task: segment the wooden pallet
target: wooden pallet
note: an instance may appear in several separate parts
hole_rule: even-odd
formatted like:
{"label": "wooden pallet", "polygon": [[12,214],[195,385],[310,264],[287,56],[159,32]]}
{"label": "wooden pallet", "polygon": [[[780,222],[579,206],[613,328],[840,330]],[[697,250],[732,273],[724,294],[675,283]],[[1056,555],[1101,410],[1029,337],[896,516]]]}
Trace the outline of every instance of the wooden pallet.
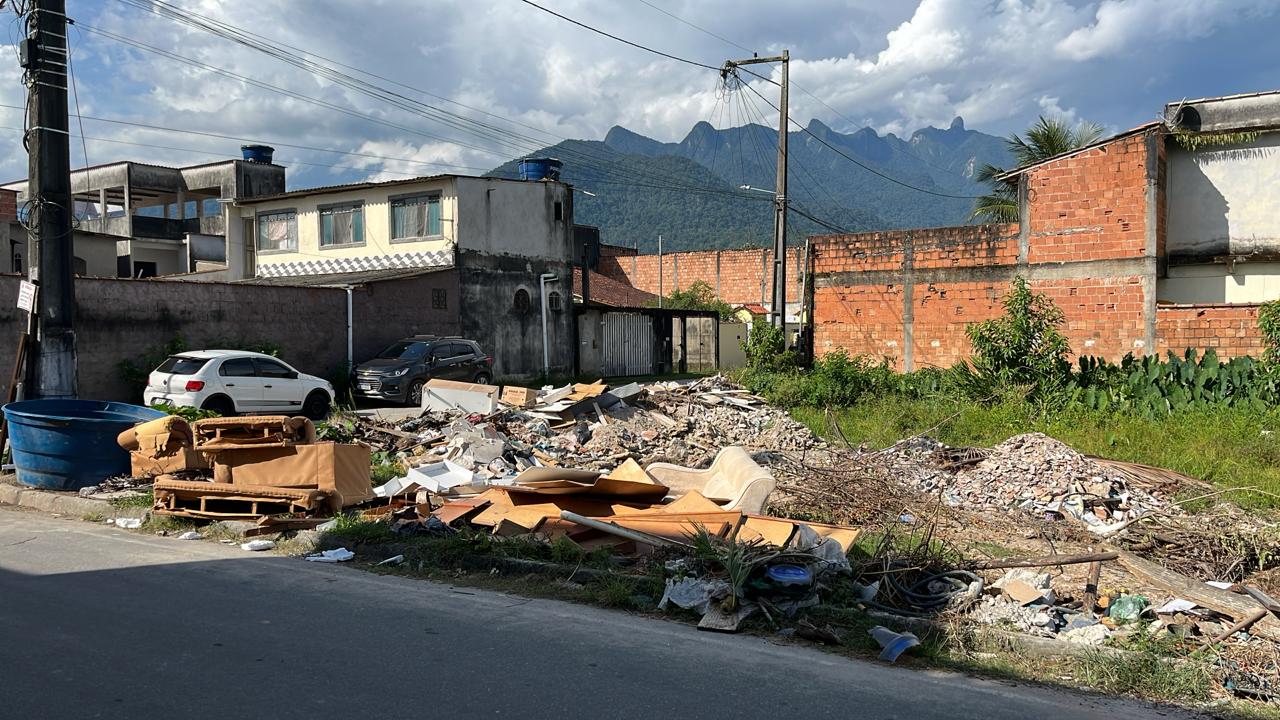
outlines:
{"label": "wooden pallet", "polygon": [[254,519],[262,516],[287,514],[304,515],[315,512],[317,508],[310,507],[307,503],[286,498],[232,498],[183,492],[170,491],[157,494],[153,513],[208,519],[231,519],[235,518]]}

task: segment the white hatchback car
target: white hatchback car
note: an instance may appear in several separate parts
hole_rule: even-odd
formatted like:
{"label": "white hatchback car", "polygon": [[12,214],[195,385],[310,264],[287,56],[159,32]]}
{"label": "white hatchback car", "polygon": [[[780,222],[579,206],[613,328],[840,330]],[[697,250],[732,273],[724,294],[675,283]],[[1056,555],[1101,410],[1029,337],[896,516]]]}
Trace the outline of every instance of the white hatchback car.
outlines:
{"label": "white hatchback car", "polygon": [[335,392],[331,384],[324,379],[299,372],[277,358],[259,353],[225,350],[201,350],[172,355],[150,374],[143,396],[144,404],[162,403],[213,410],[225,415],[241,413],[282,414],[286,415],[301,414],[317,421],[327,417]]}

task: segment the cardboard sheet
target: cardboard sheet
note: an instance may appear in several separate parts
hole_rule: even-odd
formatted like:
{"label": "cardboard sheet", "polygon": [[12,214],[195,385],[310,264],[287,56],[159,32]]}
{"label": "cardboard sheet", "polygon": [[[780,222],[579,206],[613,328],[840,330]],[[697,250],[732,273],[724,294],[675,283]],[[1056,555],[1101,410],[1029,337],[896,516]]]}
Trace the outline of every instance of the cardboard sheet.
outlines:
{"label": "cardboard sheet", "polygon": [[146,451],[136,450],[130,452],[131,468],[131,476],[136,477],[154,477],[161,475],[195,470],[208,469],[210,465],[204,455],[187,447],[182,447],[173,452],[160,455],[154,455]]}
{"label": "cardboard sheet", "polygon": [[281,447],[268,447],[219,452],[213,455],[214,481],[240,486],[249,485],[288,488],[315,488],[334,493],[343,507],[374,498],[370,480],[370,450],[361,445],[325,442],[312,444]]}
{"label": "cardboard sheet", "polygon": [[444,411],[455,409],[468,413],[476,413],[486,415],[494,413],[500,389],[496,386],[452,381],[440,379],[431,379],[426,383],[422,395],[422,409]]}

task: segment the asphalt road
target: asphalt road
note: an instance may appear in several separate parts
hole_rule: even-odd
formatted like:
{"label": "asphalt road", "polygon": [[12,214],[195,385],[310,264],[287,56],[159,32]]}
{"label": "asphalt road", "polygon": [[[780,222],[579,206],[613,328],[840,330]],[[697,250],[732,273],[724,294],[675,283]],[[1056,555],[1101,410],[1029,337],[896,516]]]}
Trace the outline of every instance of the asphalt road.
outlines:
{"label": "asphalt road", "polygon": [[565,718],[761,718],[1042,719],[1191,717],[1180,712],[1134,702],[845,659],[802,647],[774,644],[758,638],[709,634],[682,625],[553,601],[528,599],[241,551],[238,547],[141,535],[78,521],[0,508],[0,718],[298,718],[474,717]]}

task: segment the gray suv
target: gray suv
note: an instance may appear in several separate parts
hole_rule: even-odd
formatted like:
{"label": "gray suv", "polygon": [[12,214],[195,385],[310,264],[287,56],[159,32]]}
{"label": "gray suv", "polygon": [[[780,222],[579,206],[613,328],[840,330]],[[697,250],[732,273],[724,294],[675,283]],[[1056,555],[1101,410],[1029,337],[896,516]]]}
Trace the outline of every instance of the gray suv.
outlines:
{"label": "gray suv", "polygon": [[416,336],[397,341],[369,360],[356,366],[351,375],[351,386],[354,396],[395,401],[414,406],[421,406],[423,385],[433,378],[473,383],[489,383],[492,378],[493,358],[482,351],[477,342],[457,337]]}

